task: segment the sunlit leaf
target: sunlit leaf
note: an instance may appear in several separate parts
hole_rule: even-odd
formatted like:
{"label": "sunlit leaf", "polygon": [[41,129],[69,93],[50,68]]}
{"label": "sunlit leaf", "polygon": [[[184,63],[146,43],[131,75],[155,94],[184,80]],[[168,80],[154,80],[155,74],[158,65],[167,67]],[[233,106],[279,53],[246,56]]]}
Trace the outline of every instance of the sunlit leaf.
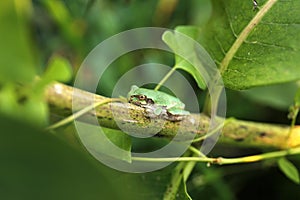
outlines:
{"label": "sunlit leaf", "polygon": [[52,81],[56,80],[57,81],[66,82],[70,80],[72,76],[72,69],[71,65],[68,60],[63,57],[59,56],[54,56],[50,61],[44,74],[42,78],[47,81]]}
{"label": "sunlit leaf", "polygon": [[78,48],[79,43],[81,40],[82,35],[85,30],[85,26],[83,22],[84,21],[77,21],[73,19],[70,12],[68,8],[63,1],[51,0],[45,0],[41,2],[45,5],[47,9],[49,14],[58,26],[61,32],[65,39],[66,40],[76,48]]}
{"label": "sunlit leaf", "polygon": [[[177,69],[181,69],[186,71],[193,76],[198,85],[199,88],[203,89],[207,88],[204,80],[199,70],[194,66],[185,59],[187,58],[183,58],[179,55],[177,54],[192,56],[193,54],[195,58],[197,57],[195,54],[195,48],[194,46],[196,41],[194,41],[197,37],[199,32],[198,28],[191,26],[180,26],[176,28],[174,33],[167,31],[163,34],[163,41],[174,51],[175,55],[175,66],[173,66]],[[189,40],[184,37],[180,36],[180,34],[183,34],[189,37],[194,40]]]}
{"label": "sunlit leaf", "polygon": [[[7,82],[27,83],[32,81],[35,75],[36,70],[34,61],[33,56],[32,46],[29,35],[29,30],[27,25],[28,21],[27,20],[29,16],[22,13],[18,13],[16,6],[18,4],[14,1],[0,1],[0,22],[1,26],[0,33],[0,53],[1,57],[0,62],[0,84]],[[21,9],[31,9],[25,6]]]}
{"label": "sunlit leaf", "polygon": [[5,113],[7,115],[13,115],[15,114],[15,110],[18,110],[19,106],[17,100],[18,98],[16,92],[15,94],[15,89],[13,84],[7,84],[1,88],[0,93],[0,111],[1,113]]}
{"label": "sunlit leaf", "polygon": [[37,126],[43,127],[47,125],[48,123],[48,105],[42,100],[38,98],[31,98],[29,99],[21,105],[19,106],[23,106],[18,109],[22,111],[22,113],[19,117],[20,119],[24,118],[24,113],[26,113],[26,118],[23,120],[26,121]]}
{"label": "sunlit leaf", "polygon": [[[44,126],[47,124],[48,114],[48,105],[43,101],[39,98],[35,98],[32,96],[29,98],[20,99],[19,95],[16,92],[15,88],[13,84],[5,84],[0,91],[0,113],[5,114],[14,118],[28,122],[37,126]],[[26,117],[24,117],[24,113],[26,113]]]}
{"label": "sunlit leaf", "polygon": [[298,170],[297,169],[290,161],[285,158],[280,158],[278,161],[278,165],[280,169],[286,176],[287,177],[294,182],[298,184],[300,183]]}

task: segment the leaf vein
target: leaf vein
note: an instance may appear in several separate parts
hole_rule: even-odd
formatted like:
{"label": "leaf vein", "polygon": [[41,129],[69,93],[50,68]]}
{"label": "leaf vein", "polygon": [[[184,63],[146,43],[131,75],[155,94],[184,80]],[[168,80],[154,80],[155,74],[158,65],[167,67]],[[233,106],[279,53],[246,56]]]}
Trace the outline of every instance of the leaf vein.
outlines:
{"label": "leaf vein", "polygon": [[235,56],[232,58],[239,60],[245,60],[255,63],[259,63],[256,59],[244,57],[236,56]]}
{"label": "leaf vein", "polygon": [[219,48],[220,48],[222,53],[223,53],[224,57],[226,54],[226,53],[225,49],[224,49],[222,44],[218,38],[216,37],[214,37],[214,38],[218,44]]}
{"label": "leaf vein", "polygon": [[265,4],[255,16],[248,24],[239,35],[227,53],[222,61],[220,67],[220,71],[222,75],[225,71],[226,71],[229,64],[232,59],[239,48],[243,43],[246,39],[250,33],[256,26],[261,20],[264,16],[277,1],[278,0],[268,0]]}
{"label": "leaf vein", "polygon": [[300,23],[296,22],[291,23],[287,23],[273,22],[263,22],[262,20],[261,24],[270,25],[286,26],[300,26]]}
{"label": "leaf vein", "polygon": [[276,44],[273,43],[273,44],[263,42],[255,41],[247,41],[246,39],[245,43],[256,45],[271,47],[275,48],[279,48],[284,50],[288,50],[297,51],[295,48],[288,46],[284,46]]}

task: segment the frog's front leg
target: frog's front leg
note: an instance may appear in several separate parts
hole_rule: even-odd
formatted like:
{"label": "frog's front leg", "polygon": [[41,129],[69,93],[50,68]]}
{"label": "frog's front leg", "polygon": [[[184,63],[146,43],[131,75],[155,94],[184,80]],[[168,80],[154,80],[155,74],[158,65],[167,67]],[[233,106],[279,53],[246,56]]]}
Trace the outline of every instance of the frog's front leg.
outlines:
{"label": "frog's front leg", "polygon": [[141,106],[141,102],[139,101],[134,100],[137,98],[136,95],[132,95],[132,97],[131,95],[128,101],[128,102],[138,106]]}
{"label": "frog's front leg", "polygon": [[168,116],[166,106],[162,106],[153,104],[149,104],[141,106],[144,107],[146,112],[146,116],[150,118],[166,118]]}

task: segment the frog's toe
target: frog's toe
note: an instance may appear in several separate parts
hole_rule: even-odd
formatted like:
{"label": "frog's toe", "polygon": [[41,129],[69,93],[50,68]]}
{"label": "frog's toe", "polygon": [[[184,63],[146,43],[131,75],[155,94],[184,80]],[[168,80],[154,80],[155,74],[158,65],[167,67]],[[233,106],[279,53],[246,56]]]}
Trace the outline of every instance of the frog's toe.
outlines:
{"label": "frog's toe", "polygon": [[157,115],[157,116],[162,114],[163,110],[164,109],[160,107],[156,107],[154,110],[154,114]]}

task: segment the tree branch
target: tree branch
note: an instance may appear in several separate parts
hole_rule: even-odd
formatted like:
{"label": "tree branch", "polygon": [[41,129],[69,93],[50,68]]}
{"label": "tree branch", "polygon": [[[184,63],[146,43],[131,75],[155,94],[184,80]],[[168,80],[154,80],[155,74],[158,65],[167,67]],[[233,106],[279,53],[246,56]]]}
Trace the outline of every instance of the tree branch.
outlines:
{"label": "tree branch", "polygon": [[[86,113],[97,117],[98,121],[101,126],[113,129],[119,129],[120,124],[123,130],[132,131],[141,134],[145,134],[145,129],[150,130],[157,130],[158,123],[163,123],[163,126],[156,135],[160,137],[173,138],[176,134],[179,139],[190,138],[196,134],[196,138],[205,136],[209,127],[210,119],[209,117],[203,114],[192,114],[186,117],[183,121],[177,122],[155,119],[155,120],[145,117],[143,108],[127,103],[121,103],[113,102],[101,106],[95,109],[95,112]],[[235,146],[273,148],[286,149],[300,145],[300,126],[295,126],[290,135],[289,134],[290,126],[254,122],[238,120],[232,120],[224,126],[219,141],[221,143],[229,143]],[[45,96],[50,106],[52,112],[63,116],[72,115],[72,105],[73,91],[76,91],[76,97],[74,100],[76,103],[76,109],[80,110],[90,105],[88,104],[91,100],[102,101],[108,98],[62,84],[58,83],[54,83],[46,89]]]}

